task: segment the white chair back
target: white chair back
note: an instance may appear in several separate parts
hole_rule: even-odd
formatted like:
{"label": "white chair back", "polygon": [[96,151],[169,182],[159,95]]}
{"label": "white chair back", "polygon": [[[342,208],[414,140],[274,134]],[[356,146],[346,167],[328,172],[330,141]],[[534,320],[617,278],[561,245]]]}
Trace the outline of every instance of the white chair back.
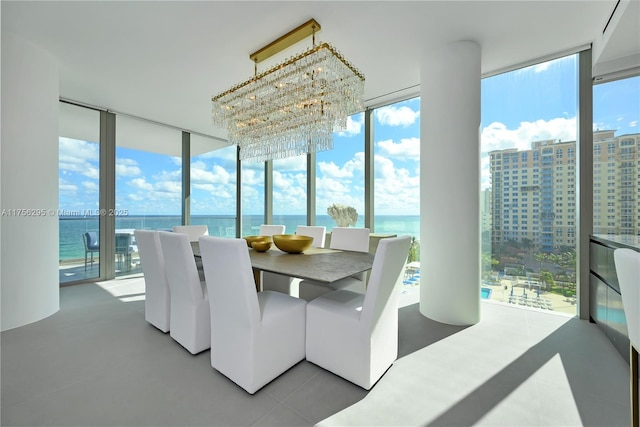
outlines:
{"label": "white chair back", "polygon": [[331,235],[330,248],[333,249],[345,250],[363,252],[369,252],[369,236],[370,230],[367,228],[335,227],[332,230]]}
{"label": "white chair back", "polygon": [[212,313],[212,318],[226,319],[216,324],[212,321],[213,332],[228,329],[230,324],[252,326],[260,323],[260,313],[252,268],[246,243],[243,239],[202,236],[200,240],[200,249],[203,260],[203,264],[207,281]]}
{"label": "white chair back", "polygon": [[312,246],[314,247],[323,248],[325,244],[326,234],[326,226],[308,226],[298,225],[296,231],[296,235],[303,235],[313,237],[313,241]]}
{"label": "white chair back", "polygon": [[210,329],[210,308],[205,286],[201,283],[194,256],[188,236],[182,233],[160,231],[159,235],[165,264],[165,269],[171,297],[170,330],[170,336],[194,355],[209,348],[211,336]]}
{"label": "white chair back", "polygon": [[371,271],[361,314],[361,321],[367,325],[372,331],[389,310],[398,311],[397,303],[398,293],[396,289],[402,275],[405,264],[408,257],[411,240],[411,236],[400,236],[400,237],[381,239],[378,246]]}
{"label": "white chair back", "polygon": [[286,226],[284,225],[262,225],[260,226],[259,235],[262,236],[271,236],[279,234],[284,234]]}
{"label": "white chair back", "polygon": [[146,230],[134,230],[145,283],[145,320],[164,332],[169,331],[170,319],[170,293],[165,271],[164,259],[158,231]]}
{"label": "white chair back", "polygon": [[617,276],[620,288],[624,311],[626,319],[629,337],[630,341],[636,346],[640,346],[640,253],[631,249],[625,248],[619,248],[614,251],[614,259]]}
{"label": "white chair back", "polygon": [[164,232],[160,231],[159,233],[165,264],[165,269],[173,304],[188,301],[201,301],[204,297],[203,289],[199,277],[195,260],[188,236],[186,234],[174,232]]}
{"label": "white chair back", "polygon": [[172,228],[173,232],[187,234],[190,242],[197,242],[199,237],[202,235],[208,235],[208,225],[184,225],[182,226],[173,226]]}

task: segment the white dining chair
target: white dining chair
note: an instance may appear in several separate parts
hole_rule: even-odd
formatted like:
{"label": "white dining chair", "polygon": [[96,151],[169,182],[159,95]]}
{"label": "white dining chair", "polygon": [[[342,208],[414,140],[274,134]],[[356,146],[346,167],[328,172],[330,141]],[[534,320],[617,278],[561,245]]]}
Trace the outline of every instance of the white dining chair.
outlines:
{"label": "white dining chair", "polygon": [[201,236],[199,241],[209,295],[211,318],[211,366],[251,394],[252,394],[300,361],[305,358],[305,335],[306,301],[273,291],[256,292],[250,259],[245,241],[241,239]]}
{"label": "white dining chair", "polygon": [[638,377],[640,373],[639,364],[640,334],[640,253],[631,249],[625,248],[619,248],[614,251],[614,260],[627,326],[630,343],[630,380],[631,412],[631,426],[636,427],[640,426],[640,419],[639,386]]}
{"label": "white dining chair", "polygon": [[[262,272],[262,290],[271,290],[284,293],[295,297],[299,297],[299,285],[302,279],[270,272]],[[316,247],[323,248],[325,243],[326,235],[326,227],[322,226],[306,226],[298,225],[296,231],[296,235],[304,235],[313,237],[312,247]]]}
{"label": "white dining chair", "polygon": [[[259,277],[261,290],[277,290],[284,289],[285,285],[285,276],[278,275],[274,273],[259,271]],[[284,225],[280,225],[262,224],[259,229],[259,236],[271,236],[281,234],[285,234],[286,226]],[[275,246],[271,247],[275,249]]]}
{"label": "white dining chair", "polygon": [[170,312],[170,336],[194,355],[209,348],[210,348],[210,319],[208,295],[206,285],[200,280],[189,238],[186,234],[160,231],[159,235],[165,262],[165,270],[169,286],[171,299]]}
{"label": "white dining chair", "polygon": [[[199,237],[202,235],[209,235],[208,226],[206,225],[183,225],[179,226],[173,226],[171,231],[184,234],[188,236],[190,242],[197,242]],[[201,262],[199,258],[196,258],[196,263],[201,281],[204,281],[204,275]]]}
{"label": "white dining chair", "polygon": [[411,239],[408,235],[381,240],[375,255],[368,286],[365,294],[346,290],[339,290],[328,293],[307,303],[307,322],[306,355],[307,360],[348,380],[367,390],[373,386],[397,358],[398,340],[398,296],[397,285],[401,282],[403,270],[407,259]]}
{"label": "white dining chair", "polygon": [[314,226],[298,225],[296,229],[296,235],[304,235],[308,236],[313,237],[312,247],[324,248],[325,244],[326,236],[326,226]]}
{"label": "white dining chair", "polygon": [[[307,301],[310,301],[320,296],[333,291],[341,289],[364,293],[366,288],[366,281],[367,273],[363,272],[355,276],[350,277],[328,284],[320,283],[308,280],[302,280],[299,284],[299,297]],[[370,232],[369,228],[334,227],[331,233],[330,248],[335,249],[368,253],[369,249],[369,236]]]}
{"label": "white dining chair", "polygon": [[134,230],[136,241],[145,283],[145,320],[163,332],[168,332],[170,327],[170,293],[165,271],[164,259],[158,231],[150,230]]}
{"label": "white dining chair", "polygon": [[173,226],[172,228],[173,232],[187,234],[190,242],[197,242],[199,237],[202,235],[209,235],[208,229],[208,225],[182,225],[178,226]]}
{"label": "white dining chair", "polygon": [[262,236],[272,236],[275,234],[285,234],[286,226],[284,225],[278,225],[264,224],[260,226],[259,231],[259,235]]}

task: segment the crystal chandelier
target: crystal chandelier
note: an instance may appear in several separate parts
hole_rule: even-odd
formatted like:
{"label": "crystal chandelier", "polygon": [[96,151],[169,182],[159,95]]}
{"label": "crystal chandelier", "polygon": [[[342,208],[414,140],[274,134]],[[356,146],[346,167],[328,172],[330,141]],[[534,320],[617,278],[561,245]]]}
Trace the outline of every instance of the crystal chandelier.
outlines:
{"label": "crystal chandelier", "polygon": [[[240,147],[240,160],[262,162],[267,160],[298,156],[303,154],[333,149],[333,133],[346,129],[347,117],[362,110],[362,99],[364,88],[364,76],[329,43],[315,44],[315,33],[321,26],[313,19],[249,56],[255,63],[255,76],[212,98],[212,117],[214,125],[227,129],[229,142]],[[257,63],[313,34],[313,47],[261,73],[257,73]]]}

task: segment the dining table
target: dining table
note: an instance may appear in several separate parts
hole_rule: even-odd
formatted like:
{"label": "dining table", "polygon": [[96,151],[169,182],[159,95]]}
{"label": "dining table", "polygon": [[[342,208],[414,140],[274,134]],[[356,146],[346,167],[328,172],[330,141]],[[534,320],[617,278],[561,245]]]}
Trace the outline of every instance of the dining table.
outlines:
{"label": "dining table", "polygon": [[[370,253],[311,247],[302,253],[291,254],[275,248],[262,252],[257,251],[251,248],[247,248],[250,258],[256,282],[256,289],[260,291],[260,272],[264,271],[307,280],[328,284],[371,269],[375,255]],[[199,242],[191,242],[192,249],[195,257],[201,257],[200,253]]]}

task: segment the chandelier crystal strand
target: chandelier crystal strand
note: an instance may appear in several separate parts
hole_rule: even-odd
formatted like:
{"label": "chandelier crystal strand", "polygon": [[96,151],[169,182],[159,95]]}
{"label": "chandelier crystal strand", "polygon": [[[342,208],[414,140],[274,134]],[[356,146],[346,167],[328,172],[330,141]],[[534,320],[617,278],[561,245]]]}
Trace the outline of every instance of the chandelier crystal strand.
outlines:
{"label": "chandelier crystal strand", "polygon": [[214,124],[227,129],[229,142],[240,146],[240,160],[262,162],[266,160],[298,156],[303,154],[333,149],[333,133],[346,129],[347,117],[362,110],[362,97],[364,89],[364,76],[347,61],[337,50],[327,43],[322,43],[252,78],[213,98],[212,118]]}

